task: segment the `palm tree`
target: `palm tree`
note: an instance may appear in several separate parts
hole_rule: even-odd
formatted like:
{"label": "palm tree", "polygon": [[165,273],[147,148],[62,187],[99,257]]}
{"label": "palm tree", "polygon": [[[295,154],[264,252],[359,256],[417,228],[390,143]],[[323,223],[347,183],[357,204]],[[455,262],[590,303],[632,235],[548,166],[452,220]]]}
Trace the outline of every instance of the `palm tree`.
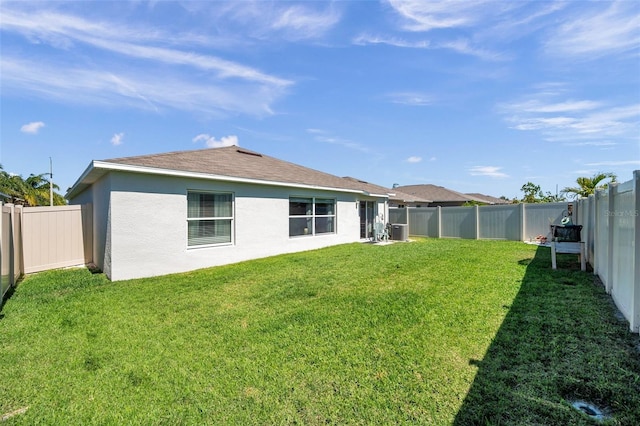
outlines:
{"label": "palm tree", "polygon": [[[616,182],[617,176],[613,173],[600,172],[591,177],[578,177],[576,181],[579,187],[565,187],[561,192],[565,194],[574,194],[574,198],[580,197],[585,198],[595,193],[596,190],[605,189],[607,188],[609,183]],[[602,183],[605,179],[610,179],[609,182]]]}
{"label": "palm tree", "polygon": [[[47,173],[37,175],[31,174],[28,178],[24,179],[19,175],[14,175],[6,172],[0,164],[0,193],[5,194],[8,198],[8,202],[16,204],[22,204],[30,206],[45,206],[50,204],[50,193],[49,182],[46,178]],[[54,191],[53,198],[54,205],[65,205],[66,203],[63,196]],[[52,188],[59,190],[58,186],[54,184]]]}
{"label": "palm tree", "polygon": [[25,201],[22,196],[26,190],[26,185],[20,176],[11,174],[4,170],[0,163],[0,192],[6,196],[8,202],[16,204],[21,204]]}

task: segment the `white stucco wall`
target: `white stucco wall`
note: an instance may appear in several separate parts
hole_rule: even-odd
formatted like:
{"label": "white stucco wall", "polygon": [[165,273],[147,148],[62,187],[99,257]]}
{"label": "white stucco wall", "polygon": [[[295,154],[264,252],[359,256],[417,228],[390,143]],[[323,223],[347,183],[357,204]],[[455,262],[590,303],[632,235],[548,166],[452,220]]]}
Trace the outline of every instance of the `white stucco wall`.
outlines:
{"label": "white stucco wall", "polygon": [[[94,188],[94,211],[102,209],[102,213],[96,213],[101,226],[96,226],[96,232],[106,234],[101,241],[105,248],[103,269],[112,280],[119,280],[160,275],[225,264],[284,253],[303,251],[339,244],[360,241],[358,200],[365,199],[357,194],[204,180],[138,174],[123,172],[111,172],[100,188]],[[211,247],[187,248],[187,206],[186,195],[188,190],[232,192],[234,196],[234,244]],[[320,197],[336,199],[336,233],[313,236],[289,237],[289,197]],[[112,190],[106,206],[103,190],[108,187]]]}
{"label": "white stucco wall", "polygon": [[110,277],[111,273],[111,265],[110,256],[111,252],[109,247],[110,239],[110,224],[109,220],[110,210],[110,199],[111,175],[107,174],[87,189],[70,200],[70,204],[92,204],[93,236],[93,262]]}

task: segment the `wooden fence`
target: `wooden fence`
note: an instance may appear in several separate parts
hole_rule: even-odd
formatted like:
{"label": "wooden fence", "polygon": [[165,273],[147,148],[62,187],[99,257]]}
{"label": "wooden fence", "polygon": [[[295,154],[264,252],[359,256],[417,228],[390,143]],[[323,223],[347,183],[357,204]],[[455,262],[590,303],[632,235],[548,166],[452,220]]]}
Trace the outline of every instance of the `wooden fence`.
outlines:
{"label": "wooden fence", "polygon": [[0,221],[2,236],[0,244],[0,292],[3,296],[22,274],[63,267],[83,265],[92,262],[92,205],[82,205],[43,207],[24,207],[8,204],[2,206],[2,215]]}

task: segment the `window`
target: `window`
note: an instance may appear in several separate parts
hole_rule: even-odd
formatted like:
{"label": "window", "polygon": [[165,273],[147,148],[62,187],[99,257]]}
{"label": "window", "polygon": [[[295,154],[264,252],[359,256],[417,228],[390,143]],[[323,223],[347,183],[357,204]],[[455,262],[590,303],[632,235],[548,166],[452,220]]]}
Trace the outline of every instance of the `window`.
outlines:
{"label": "window", "polygon": [[335,232],[335,200],[331,199],[297,198],[290,198],[289,211],[289,236],[315,235]]}
{"label": "window", "polygon": [[233,202],[233,197],[231,193],[188,192],[187,199],[188,247],[219,244],[228,244],[232,242]]}

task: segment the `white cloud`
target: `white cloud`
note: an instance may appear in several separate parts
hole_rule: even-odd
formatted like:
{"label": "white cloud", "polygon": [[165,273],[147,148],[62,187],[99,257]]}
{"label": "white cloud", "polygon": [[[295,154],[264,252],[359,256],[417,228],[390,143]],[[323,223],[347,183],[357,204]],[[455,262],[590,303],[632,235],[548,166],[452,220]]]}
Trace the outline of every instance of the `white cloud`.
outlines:
{"label": "white cloud", "polygon": [[373,45],[380,44],[403,48],[424,49],[444,49],[451,50],[460,54],[475,56],[481,59],[495,61],[504,60],[504,55],[496,52],[474,46],[470,40],[462,38],[451,40],[436,42],[425,40],[420,40],[412,41],[402,38],[396,37],[374,36],[366,34],[362,34],[352,40],[352,44],[363,46],[372,44]]}
{"label": "white cloud", "polygon": [[[69,66],[62,64],[48,67],[36,62],[16,59],[7,55],[3,55],[3,90],[29,91],[48,99],[84,104],[95,104],[118,105],[156,111],[162,108],[170,108],[221,116],[240,113],[258,116],[273,114],[269,105],[283,94],[282,88],[277,86],[209,80],[195,81],[169,72],[154,74],[132,68],[111,72],[96,68],[86,69]],[[5,89],[8,85],[12,89]]]}
{"label": "white cloud", "polygon": [[624,160],[620,161],[605,161],[585,164],[585,165],[590,166],[611,166],[609,167],[618,166],[640,166],[640,160]]}
{"label": "white cloud", "polygon": [[298,5],[287,7],[280,14],[272,23],[272,28],[276,30],[282,30],[286,31],[289,39],[294,39],[315,38],[322,35],[336,24],[340,20],[340,16],[332,7],[320,12],[313,10],[306,6]]}
{"label": "white cloud", "polygon": [[333,136],[327,131],[320,129],[310,128],[307,129],[307,133],[311,134],[315,140],[319,142],[342,146],[346,148],[362,152],[369,152],[369,149],[361,144],[350,140]]}
{"label": "white cloud", "polygon": [[204,142],[207,147],[211,148],[215,148],[231,146],[239,146],[238,136],[234,135],[224,136],[218,140],[214,137],[207,134],[200,134],[193,138],[193,142]]}
{"label": "white cloud", "polygon": [[490,50],[474,46],[472,42],[468,39],[460,38],[460,39],[442,42],[438,43],[435,47],[452,50],[460,54],[464,54],[477,57],[484,60],[493,61],[501,61],[506,59],[505,55],[500,53],[490,51]]}
{"label": "white cloud", "polygon": [[408,48],[425,49],[430,47],[431,43],[425,40],[411,41],[396,37],[373,36],[366,34],[362,34],[352,40],[353,44],[362,46],[372,44],[381,44],[390,45],[396,47]]}
{"label": "white cloud", "polygon": [[[243,1],[241,2],[218,2],[217,7],[213,8],[206,2],[190,2],[187,7],[191,9],[198,9],[197,13],[212,16],[216,23],[217,28],[229,31],[236,34],[240,33],[249,38],[272,41],[276,38],[291,41],[314,39],[322,37],[340,21],[341,17],[340,6],[333,2],[301,2],[292,6],[291,2],[268,1]],[[201,3],[201,7],[196,5]]]}
{"label": "white cloud", "polygon": [[640,130],[640,104],[614,104],[585,99],[580,100],[568,99],[561,99],[567,95],[566,88],[556,86],[553,91],[543,88],[541,92],[528,95],[523,100],[502,104],[498,108],[513,129],[524,131],[538,131],[547,141],[559,141],[572,144],[581,143],[588,143],[604,145],[601,141],[608,141],[613,137],[625,137],[637,139],[637,135]]}
{"label": "white cloud", "polygon": [[489,166],[474,166],[469,169],[470,174],[473,176],[488,176],[494,178],[506,178],[510,176],[500,171],[503,167]]}
{"label": "white cloud", "polygon": [[387,95],[387,96],[393,103],[406,105],[413,106],[427,106],[433,104],[433,99],[431,95],[425,93],[415,92],[400,92]]}
{"label": "white cloud", "polygon": [[[559,57],[581,57],[589,60],[605,56],[637,51],[640,46],[640,7],[638,2],[628,1],[620,1],[616,2],[601,2],[596,4],[609,6],[604,12],[601,7],[593,8],[584,8],[582,12],[569,15],[570,19],[558,26],[550,33],[545,46],[547,53]],[[631,54],[637,59],[637,52]]]}
{"label": "white cloud", "polygon": [[408,158],[407,159],[406,161],[410,163],[418,163],[422,161],[422,158],[418,156],[412,156]]}
{"label": "white cloud", "polygon": [[455,2],[448,1],[398,0],[388,0],[391,7],[405,20],[404,29],[411,31],[428,31],[436,29],[451,28],[467,26],[471,25],[481,18],[483,9],[485,12],[489,7],[483,4],[484,2],[473,1]]}
{"label": "white cloud", "polygon": [[45,127],[45,123],[40,121],[36,122],[31,122],[22,126],[21,128],[21,132],[26,133],[33,134],[37,134],[41,128]]}
{"label": "white cloud", "polygon": [[[270,105],[284,94],[293,81],[265,73],[256,68],[208,54],[197,53],[198,36],[170,33],[142,25],[133,26],[113,21],[88,19],[70,14],[49,11],[43,8],[23,12],[17,2],[10,7],[3,6],[2,30],[21,35],[33,42],[50,48],[47,55],[42,55],[36,60],[19,56],[14,52],[3,52],[3,90],[34,93],[44,98],[74,103],[110,104],[117,103],[140,108],[155,110],[163,107],[217,114],[245,114],[256,115],[273,114]],[[71,65],[66,59],[69,53],[87,47],[109,55],[91,54],[91,61],[76,61]],[[113,54],[135,59],[131,61],[113,60]],[[191,78],[193,71],[202,74],[202,78]]]}
{"label": "white cloud", "polygon": [[114,134],[110,141],[112,145],[117,146],[121,145],[123,143],[124,133],[116,133],[118,134]]}

